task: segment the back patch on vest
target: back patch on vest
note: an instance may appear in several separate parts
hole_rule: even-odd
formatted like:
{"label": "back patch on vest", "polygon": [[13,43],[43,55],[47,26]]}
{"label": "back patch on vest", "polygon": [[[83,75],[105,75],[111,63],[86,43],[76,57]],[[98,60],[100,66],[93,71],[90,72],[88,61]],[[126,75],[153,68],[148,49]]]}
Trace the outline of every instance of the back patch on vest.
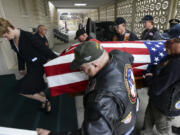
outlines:
{"label": "back patch on vest", "polygon": [[129,99],[132,104],[136,103],[137,93],[136,89],[135,80],[133,72],[131,65],[127,64],[125,65],[124,78],[125,84],[128,94]]}

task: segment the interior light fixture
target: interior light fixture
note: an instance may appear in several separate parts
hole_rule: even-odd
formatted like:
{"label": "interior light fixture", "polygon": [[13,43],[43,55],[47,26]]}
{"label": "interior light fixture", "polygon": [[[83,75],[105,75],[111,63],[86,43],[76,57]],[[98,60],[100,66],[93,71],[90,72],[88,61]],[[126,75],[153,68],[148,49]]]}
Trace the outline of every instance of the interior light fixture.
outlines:
{"label": "interior light fixture", "polygon": [[83,6],[87,6],[87,4],[85,3],[75,3],[74,6],[79,6],[77,7]]}

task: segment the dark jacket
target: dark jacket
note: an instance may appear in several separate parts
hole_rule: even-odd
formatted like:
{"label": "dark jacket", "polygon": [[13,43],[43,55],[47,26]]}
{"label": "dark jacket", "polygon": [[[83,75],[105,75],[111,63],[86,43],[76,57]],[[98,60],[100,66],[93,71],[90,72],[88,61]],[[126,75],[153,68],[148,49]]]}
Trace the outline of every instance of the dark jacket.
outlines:
{"label": "dark jacket", "polygon": [[[73,132],[68,132],[68,135],[123,135],[128,132],[131,132],[135,126],[137,105],[137,96],[136,89],[133,89],[132,85],[128,85],[134,82],[132,76],[132,72],[131,65],[133,61],[133,56],[127,53],[115,50],[110,53],[111,57],[110,61],[96,76],[91,79],[88,87],[85,93],[83,102],[85,110],[84,115],[84,121],[81,129]],[[58,134],[50,133],[50,135],[64,135],[60,133]]]}
{"label": "dark jacket", "polygon": [[[180,104],[175,104],[178,103],[180,100],[180,71],[179,73],[180,65],[180,56],[167,56],[161,64],[156,67],[153,77],[147,77],[146,81],[147,80],[149,88],[149,94],[151,103],[159,110],[166,115],[171,116],[175,116],[180,114]],[[179,109],[174,106],[179,105]],[[164,63],[169,62],[166,64]]]}
{"label": "dark jacket", "polygon": [[47,39],[45,35],[44,37],[41,36],[37,33],[35,33],[34,36],[34,38],[40,42],[42,43],[40,44],[44,44],[44,45],[49,47],[49,44]]}
{"label": "dark jacket", "polygon": [[114,35],[112,41],[133,41],[140,40],[138,38],[134,33],[127,30],[126,29],[126,33],[123,35],[119,35],[118,33],[114,33],[116,34]]}
{"label": "dark jacket", "polygon": [[154,27],[150,30],[147,29],[143,31],[141,36],[141,40],[161,40],[161,38],[159,30],[156,28]]}
{"label": "dark jacket", "polygon": [[25,68],[25,63],[27,67],[27,69],[28,71],[32,69],[42,69],[44,64],[46,63],[48,59],[46,58],[53,59],[57,57],[57,55],[52,52],[49,48],[34,38],[34,36],[29,32],[25,32],[27,31],[20,30],[19,46],[17,47],[20,49],[17,49],[15,45],[13,40],[10,40],[10,44],[12,48],[17,54],[18,60],[18,64],[19,70],[24,70]]}

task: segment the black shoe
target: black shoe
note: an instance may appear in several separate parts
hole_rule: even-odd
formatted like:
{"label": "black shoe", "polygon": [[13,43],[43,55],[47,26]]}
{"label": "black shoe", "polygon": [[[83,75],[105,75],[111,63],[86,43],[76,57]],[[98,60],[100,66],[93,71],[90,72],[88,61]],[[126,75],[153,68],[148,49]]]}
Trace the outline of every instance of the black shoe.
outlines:
{"label": "black shoe", "polygon": [[176,134],[180,135],[180,127],[178,127],[172,126],[172,132]]}

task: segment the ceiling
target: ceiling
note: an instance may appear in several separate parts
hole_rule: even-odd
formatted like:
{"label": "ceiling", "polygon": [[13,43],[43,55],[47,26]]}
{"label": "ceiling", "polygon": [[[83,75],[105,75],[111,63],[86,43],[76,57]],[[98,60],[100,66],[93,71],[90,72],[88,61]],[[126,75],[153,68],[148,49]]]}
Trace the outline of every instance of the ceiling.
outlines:
{"label": "ceiling", "polygon": [[[95,9],[103,5],[105,5],[109,3],[116,1],[114,0],[51,0],[52,4],[56,7],[60,9]],[[74,3],[85,3],[88,5],[85,7],[76,7],[75,8]]]}

